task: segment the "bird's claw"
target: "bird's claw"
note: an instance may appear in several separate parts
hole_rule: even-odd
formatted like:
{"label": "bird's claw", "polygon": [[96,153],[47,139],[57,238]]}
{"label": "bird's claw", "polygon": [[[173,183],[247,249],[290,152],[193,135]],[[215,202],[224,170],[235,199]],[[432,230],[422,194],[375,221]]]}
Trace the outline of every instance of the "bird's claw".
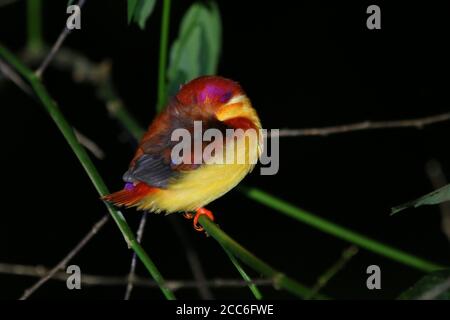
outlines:
{"label": "bird's claw", "polygon": [[199,226],[198,219],[199,219],[201,215],[206,215],[210,220],[214,221],[214,218],[213,213],[205,208],[200,208],[196,210],[195,214],[193,213],[187,212],[183,213],[183,216],[187,219],[193,219],[193,225],[195,230],[200,232],[203,231],[204,231],[204,229],[200,224]]}
{"label": "bird's claw", "polygon": [[202,215],[206,215],[210,220],[214,221],[214,218],[213,213],[205,208],[198,208],[193,219],[193,225],[195,230],[199,232],[203,231],[205,229],[200,225],[198,224],[198,220]]}
{"label": "bird's claw", "polygon": [[184,214],[183,212],[183,217],[187,219],[192,219],[194,216],[194,214],[189,212],[185,212]]}

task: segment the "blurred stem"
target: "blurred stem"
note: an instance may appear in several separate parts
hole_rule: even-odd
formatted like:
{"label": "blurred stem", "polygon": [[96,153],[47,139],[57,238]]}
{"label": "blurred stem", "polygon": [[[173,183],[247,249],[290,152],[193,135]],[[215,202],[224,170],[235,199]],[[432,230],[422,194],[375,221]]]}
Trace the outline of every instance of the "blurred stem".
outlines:
{"label": "blurred stem", "polygon": [[159,112],[163,109],[165,105],[167,100],[166,75],[167,64],[168,44],[169,32],[170,12],[171,0],[163,0],[163,8],[161,26],[160,42],[159,61],[158,84],[158,91],[157,112]]}
{"label": "blurred stem", "polygon": [[107,106],[108,110],[116,119],[120,119],[120,121],[125,128],[130,132],[138,142],[142,137],[145,132],[140,126],[136,120],[128,111],[123,105],[122,101],[116,96],[111,79],[107,79],[99,88],[99,93],[102,98],[108,102]]}
{"label": "blurred stem", "polygon": [[233,264],[244,280],[248,283],[249,283],[248,286],[251,291],[257,300],[261,300],[262,299],[262,295],[261,293],[255,284],[251,283],[251,279],[242,267],[237,259],[223,246],[222,247],[223,249]]}
{"label": "blurred stem", "polygon": [[[274,286],[276,288],[282,288],[290,292],[299,297],[305,298],[311,295],[311,290],[272,267],[254,255],[221,230],[217,225],[204,215],[201,215],[199,219],[200,224],[202,225],[209,235],[215,239],[227,250],[242,261],[242,262],[263,275],[273,280]],[[320,295],[316,297],[323,300],[325,297]]]}
{"label": "blurred stem", "polygon": [[288,216],[313,227],[326,233],[342,239],[373,252],[393,260],[426,272],[436,271],[445,267],[437,264],[407,253],[398,249],[374,240],[358,233],[301,209],[287,202],[269,194],[257,188],[251,187],[239,187],[239,190],[243,192],[247,197]]}
{"label": "blurred stem", "polygon": [[42,4],[41,0],[27,0],[27,50],[32,53],[36,53],[41,51],[43,47],[42,32]]}
{"label": "blurred stem", "polygon": [[[4,47],[0,43],[0,56],[16,69],[31,85],[38,98],[63,135],[69,145],[81,163],[96,189],[101,196],[109,194],[109,191],[103,181],[96,168],[89,157],[86,151],[79,143],[70,125],[67,121],[54,101],[50,96],[37,76]],[[127,243],[139,257],[153,278],[158,284],[166,299],[176,299],[171,290],[165,287],[163,278],[153,262],[137,241],[134,235],[122,214],[111,205],[107,203],[105,203],[109,212],[118,226]]]}

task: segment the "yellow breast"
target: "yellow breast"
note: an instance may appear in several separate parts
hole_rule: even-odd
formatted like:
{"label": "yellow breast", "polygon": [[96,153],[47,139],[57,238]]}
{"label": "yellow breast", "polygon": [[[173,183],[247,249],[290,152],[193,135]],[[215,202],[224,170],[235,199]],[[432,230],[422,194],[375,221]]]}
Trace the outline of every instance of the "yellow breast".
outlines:
{"label": "yellow breast", "polygon": [[[227,162],[219,164],[205,164],[195,170],[185,172],[177,179],[173,183],[169,183],[168,187],[152,194],[143,199],[138,209],[154,212],[164,212],[168,213],[188,211],[193,211],[206,205],[224,194],[233,188],[252,170],[260,155],[262,150],[261,142],[262,138],[258,132],[255,140],[247,135],[240,135],[232,144],[228,138],[223,151],[223,159],[226,159],[226,155],[233,151],[235,156]],[[244,155],[244,161],[238,155]]]}

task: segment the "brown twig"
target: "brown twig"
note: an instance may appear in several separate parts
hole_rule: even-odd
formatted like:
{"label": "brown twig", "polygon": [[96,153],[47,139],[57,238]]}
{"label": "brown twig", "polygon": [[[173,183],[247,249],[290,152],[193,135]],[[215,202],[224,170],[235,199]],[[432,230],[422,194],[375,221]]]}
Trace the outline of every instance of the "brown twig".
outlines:
{"label": "brown twig", "polygon": [[449,290],[450,288],[450,277],[447,278],[447,279],[438,285],[435,286],[421,295],[418,299],[419,300],[433,300],[437,298],[443,293]]}
{"label": "brown twig", "polygon": [[[318,136],[326,136],[336,134],[348,133],[358,131],[382,129],[409,128],[413,128],[420,129],[429,125],[450,120],[450,112],[435,115],[417,118],[396,120],[376,121],[366,121],[349,124],[325,127],[317,128],[289,129],[280,129],[278,134],[271,133],[270,136],[287,137]],[[60,52],[55,60],[55,64],[64,69],[72,69],[72,73],[75,80],[79,82],[87,82],[99,87],[101,91],[109,93],[102,96],[108,106],[108,110],[115,112],[113,106],[119,108],[121,103],[120,99],[111,91],[111,65],[107,62],[96,64],[90,61],[83,56],[73,51],[67,49]]]}
{"label": "brown twig", "polygon": [[200,298],[204,300],[211,300],[214,298],[212,293],[208,286],[204,285],[206,282],[206,276],[204,272],[202,264],[198,255],[195,249],[192,245],[192,243],[182,226],[180,224],[178,217],[173,216],[169,216],[169,219],[177,235],[180,239],[183,246],[186,257],[195,281],[197,283],[197,287],[199,294]]}
{"label": "brown twig", "polygon": [[24,291],[23,295],[18,300],[25,300],[29,297],[38,289],[45,283],[49,280],[59,271],[65,268],[69,262],[93,237],[109,220],[109,215],[106,215],[98,221],[94,225],[90,230],[78,243],[60,262],[51,269],[43,276],[32,286]]}
{"label": "brown twig", "polygon": [[0,3],[0,7],[8,5],[18,1],[19,0],[1,0]]}
{"label": "brown twig", "polygon": [[[128,281],[124,298],[124,300],[129,300],[131,293],[133,289],[133,283],[135,276],[135,272],[137,260],[137,255],[133,252],[130,269],[128,277]],[[142,241],[143,236],[148,214],[144,212],[141,217],[141,218],[137,233],[137,239],[138,243],[141,243]]]}
{"label": "brown twig", "polygon": [[104,151],[92,140],[90,139],[78,130],[74,128],[74,132],[80,144],[82,145],[93,154],[96,158],[101,160],[104,159],[105,155]]}
{"label": "brown twig", "polygon": [[[72,30],[67,28],[67,26],[65,26],[48,54],[43,61],[39,67],[35,72],[38,77],[41,77],[43,73],[54,57],[62,45],[67,36],[72,32]],[[81,9],[85,2],[85,0],[79,0],[77,4],[80,8]]]}
{"label": "brown twig", "polygon": [[1,59],[0,60],[0,73],[3,73],[5,77],[9,79],[28,95],[33,95],[32,92],[33,92],[31,88],[21,77],[15,70]]}
{"label": "brown twig", "polygon": [[[247,282],[241,279],[227,279],[217,278],[215,279],[205,280],[200,284],[209,288],[241,288],[253,284],[261,286],[273,286],[273,280],[269,279],[257,279]],[[6,274],[19,276],[42,277],[49,273],[50,270],[42,266],[33,266],[16,264],[0,263],[0,274]],[[82,284],[90,286],[121,286],[126,285],[130,282],[128,276],[113,276],[95,275],[83,273],[80,280]],[[173,290],[186,289],[194,289],[198,287],[198,280],[166,280],[166,286]],[[132,279],[132,284],[137,287],[150,288],[157,288],[158,286],[156,282],[147,278],[136,276]],[[51,280],[66,281],[68,276],[66,272],[62,271],[57,271],[51,278]]]}
{"label": "brown twig", "polygon": [[290,129],[281,129],[277,136],[282,137],[316,136],[327,136],[333,134],[347,133],[356,131],[380,129],[405,128],[415,128],[420,129],[428,125],[436,123],[450,120],[450,112],[436,115],[418,118],[400,120],[372,122],[373,121],[367,121],[344,125],[333,126],[320,128]]}

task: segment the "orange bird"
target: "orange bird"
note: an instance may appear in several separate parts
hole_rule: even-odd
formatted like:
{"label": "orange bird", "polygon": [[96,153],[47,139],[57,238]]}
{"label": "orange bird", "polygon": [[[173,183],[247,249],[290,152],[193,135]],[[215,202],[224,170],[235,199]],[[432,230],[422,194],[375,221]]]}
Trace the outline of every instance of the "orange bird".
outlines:
{"label": "orange bird", "polygon": [[[250,101],[238,83],[225,78],[214,76],[204,76],[191,81],[181,87],[178,93],[170,101],[165,109],[154,120],[143,137],[126,173],[122,177],[126,183],[124,189],[106,196],[102,198],[118,206],[135,207],[139,210],[158,213],[162,212],[166,213],[183,212],[187,218],[194,218],[194,228],[199,231],[204,229],[198,225],[198,217],[203,214],[214,220],[212,213],[203,207],[233,188],[252,170],[262,151],[262,140],[260,120]],[[174,161],[173,152],[179,141],[173,139],[173,134],[176,129],[181,129],[190,134],[187,146],[200,145],[201,161],[195,161],[195,152],[189,149],[180,156],[183,161]],[[215,133],[222,133],[214,139],[205,139],[202,134],[196,134],[196,124],[201,123],[202,130],[215,129]],[[209,154],[205,153],[206,149],[215,151]],[[256,132],[256,135],[247,134]]]}

